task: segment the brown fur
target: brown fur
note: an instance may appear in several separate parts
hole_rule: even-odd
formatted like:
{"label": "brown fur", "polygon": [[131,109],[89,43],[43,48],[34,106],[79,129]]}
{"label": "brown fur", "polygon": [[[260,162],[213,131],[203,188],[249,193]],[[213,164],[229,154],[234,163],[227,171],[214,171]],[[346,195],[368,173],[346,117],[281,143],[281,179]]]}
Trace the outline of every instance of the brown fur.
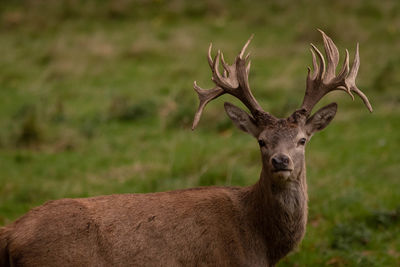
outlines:
{"label": "brown fur", "polygon": [[8,236],[7,232],[8,232],[6,228],[0,228],[0,266],[9,266],[10,262],[9,264],[8,244]]}
{"label": "brown fur", "polygon": [[[305,198],[293,190],[293,197],[282,197],[282,192],[278,193],[277,198],[267,198],[260,183],[250,188],[219,187],[200,188],[153,194],[133,194],[105,196],[83,199],[65,199],[49,202],[32,210],[7,228],[8,250],[13,266],[44,266],[48,265],[61,266],[159,266],[193,266],[197,265],[220,266],[265,266],[274,263],[292,249],[302,237],[305,226],[305,219],[302,209],[306,205],[297,199]],[[296,208],[279,210],[278,207],[289,204]],[[272,208],[276,210],[270,214],[264,214]],[[301,221],[300,225],[292,220]],[[272,239],[275,245],[270,247]]]}

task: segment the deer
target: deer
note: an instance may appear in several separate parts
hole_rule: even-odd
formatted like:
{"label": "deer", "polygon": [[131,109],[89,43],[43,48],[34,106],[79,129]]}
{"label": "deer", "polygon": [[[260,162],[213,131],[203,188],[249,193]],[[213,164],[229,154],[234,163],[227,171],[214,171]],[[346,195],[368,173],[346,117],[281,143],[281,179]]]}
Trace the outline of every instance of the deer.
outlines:
{"label": "deer", "polygon": [[229,94],[241,101],[248,108],[248,112],[228,102],[223,105],[227,115],[239,129],[253,136],[257,140],[261,156],[261,172],[259,180],[254,184],[246,187],[214,186],[144,194],[119,194],[86,198],[64,199],[50,201],[33,209],[9,225],[0,229],[0,266],[273,266],[298,246],[305,234],[307,220],[308,198],[306,177],[305,148],[313,134],[324,129],[336,115],[337,103],[328,104],[312,114],[313,107],[329,92],[337,90],[344,91],[354,99],[353,92],[360,97],[371,113],[372,107],[367,97],[356,85],[355,81],[360,64],[358,43],[353,64],[349,67],[349,53],[346,49],[343,66],[336,76],[336,70],[339,60],[339,52],[332,39],[321,30],[326,59],[316,46],[311,44],[313,70],[308,68],[305,94],[301,107],[286,118],[278,118],[263,110],[251,92],[248,79],[250,68],[249,54],[244,55],[252,37],[245,44],[232,65],[226,63],[221,50],[212,58],[212,44],[210,44],[207,57],[215,87],[205,90],[193,82],[200,103],[195,115],[192,129],[196,128],[205,107],[209,102],[224,94]]}

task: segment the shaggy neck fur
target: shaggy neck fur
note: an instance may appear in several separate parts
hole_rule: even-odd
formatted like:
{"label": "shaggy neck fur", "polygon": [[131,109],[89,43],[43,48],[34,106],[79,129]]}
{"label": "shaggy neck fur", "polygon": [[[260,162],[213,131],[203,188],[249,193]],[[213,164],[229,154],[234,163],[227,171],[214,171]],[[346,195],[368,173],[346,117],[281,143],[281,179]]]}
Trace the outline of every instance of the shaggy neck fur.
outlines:
{"label": "shaggy neck fur", "polygon": [[250,220],[266,247],[267,255],[271,265],[273,265],[290,252],[300,242],[304,235],[307,221],[307,187],[306,183],[305,166],[298,176],[283,184],[274,184],[267,170],[263,169],[260,176],[260,179],[254,186],[250,187],[244,199]]}

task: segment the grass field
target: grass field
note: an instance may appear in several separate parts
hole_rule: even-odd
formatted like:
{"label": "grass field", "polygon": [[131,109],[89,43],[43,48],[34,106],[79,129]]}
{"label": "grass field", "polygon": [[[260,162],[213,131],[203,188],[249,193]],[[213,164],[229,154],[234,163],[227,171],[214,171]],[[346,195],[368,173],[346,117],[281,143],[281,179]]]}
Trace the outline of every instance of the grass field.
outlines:
{"label": "grass field", "polygon": [[0,225],[8,224],[33,207],[52,199],[132,192],[150,192],[209,185],[250,185],[258,179],[261,165],[256,141],[234,128],[223,111],[223,100],[238,103],[228,96],[213,102],[207,108],[197,130],[192,133],[190,126],[197,104],[196,96],[192,88],[193,79],[204,88],[212,87],[206,53],[210,41],[224,52],[230,63],[252,32],[255,37],[250,47],[252,62],[250,81],[253,92],[263,107],[277,116],[287,116],[300,105],[305,89],[306,66],[311,65],[309,42],[321,47],[322,40],[315,28],[320,28],[333,38],[343,55],[346,47],[353,59],[356,42],[360,43],[361,66],[357,81],[358,85],[370,98],[374,111],[371,115],[358,98],[354,102],[342,92],[330,94],[320,105],[335,101],[339,103],[339,110],[335,119],[326,130],[314,136],[307,149],[307,158],[309,194],[309,221],[306,235],[300,247],[281,262],[278,266],[399,266],[400,256],[400,1],[394,1],[307,1],[219,1],[197,1],[189,4],[184,1],[85,1],[4,1],[0,5],[0,172]]}

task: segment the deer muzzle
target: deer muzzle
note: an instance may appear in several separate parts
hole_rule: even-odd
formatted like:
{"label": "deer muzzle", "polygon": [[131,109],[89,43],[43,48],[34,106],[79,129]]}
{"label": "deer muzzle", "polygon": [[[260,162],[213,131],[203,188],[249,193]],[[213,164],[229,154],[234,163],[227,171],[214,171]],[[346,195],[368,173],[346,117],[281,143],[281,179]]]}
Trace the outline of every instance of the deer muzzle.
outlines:
{"label": "deer muzzle", "polygon": [[281,153],[277,153],[272,156],[270,160],[270,164],[272,168],[271,168],[274,175],[284,179],[287,179],[291,174],[293,170],[293,163],[291,159],[288,155]]}

